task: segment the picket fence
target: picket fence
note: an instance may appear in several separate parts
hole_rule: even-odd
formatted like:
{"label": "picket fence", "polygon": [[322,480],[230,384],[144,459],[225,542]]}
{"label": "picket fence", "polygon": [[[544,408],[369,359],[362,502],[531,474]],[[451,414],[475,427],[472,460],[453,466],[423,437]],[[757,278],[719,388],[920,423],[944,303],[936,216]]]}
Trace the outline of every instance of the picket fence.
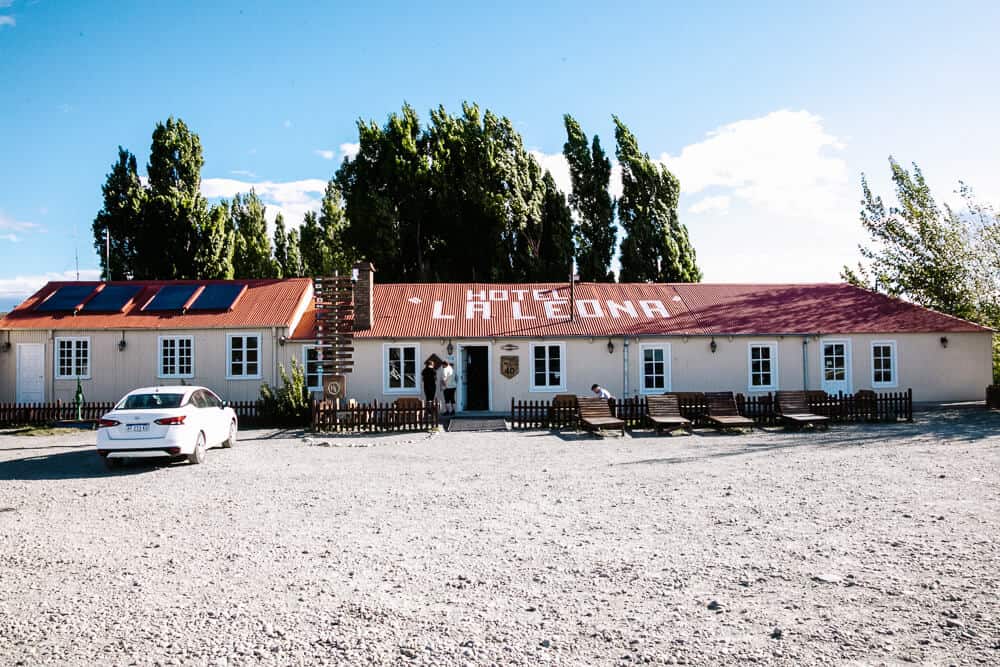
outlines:
{"label": "picket fence", "polygon": [[[75,421],[77,417],[75,403],[56,401],[54,402],[21,404],[9,403],[0,403],[0,426],[32,426],[49,425],[57,422]],[[240,425],[254,426],[261,424],[260,405],[257,401],[227,402],[236,412]],[[102,416],[113,409],[115,402],[85,402],[82,407],[82,421],[96,423]]]}
{"label": "picket fence", "polygon": [[314,401],[312,407],[312,427],[314,431],[345,431],[368,432],[401,431],[421,431],[434,429],[439,426],[439,404],[435,400],[429,405],[420,407],[373,401],[369,403],[354,403],[338,409],[334,401]]}
{"label": "picket fence", "polygon": [[[878,422],[913,421],[912,389],[902,392],[877,393],[864,390],[855,394],[827,394],[821,391],[807,393],[811,412],[829,417],[831,422]],[[511,422],[513,430],[579,428],[578,415],[575,407],[562,404],[553,405],[551,401],[538,400],[522,401],[511,399]],[[748,396],[741,394],[734,396],[740,413],[752,419],[760,426],[775,426],[782,422],[776,413],[773,394]],[[626,422],[628,429],[646,425],[646,397],[622,399],[611,399],[610,404],[616,417]],[[708,405],[703,393],[686,393],[675,393],[678,399],[681,414],[691,420],[696,428],[712,425],[707,419]]]}

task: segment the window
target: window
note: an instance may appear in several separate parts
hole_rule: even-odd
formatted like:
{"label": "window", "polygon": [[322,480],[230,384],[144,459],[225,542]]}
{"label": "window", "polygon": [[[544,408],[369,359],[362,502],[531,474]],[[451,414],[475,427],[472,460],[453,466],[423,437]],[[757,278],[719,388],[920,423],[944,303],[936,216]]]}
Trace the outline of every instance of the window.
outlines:
{"label": "window", "polygon": [[530,391],[566,391],[565,360],[565,345],[561,343],[531,344],[532,364],[532,378]]}
{"label": "window", "polygon": [[181,337],[159,337],[159,354],[158,377],[163,378],[190,378],[194,377],[193,360],[193,338],[189,336]]}
{"label": "window", "polygon": [[641,393],[646,394],[664,393],[670,390],[670,345],[640,345],[640,359]]}
{"label": "window", "polygon": [[303,350],[303,366],[307,389],[309,391],[322,391],[323,387],[322,374],[323,374],[321,352],[320,348],[316,346],[305,346]]}
{"label": "window", "polygon": [[748,391],[772,391],[778,388],[777,352],[777,345],[772,343],[750,343],[748,350],[748,366],[749,370]]}
{"label": "window", "polygon": [[68,337],[55,339],[57,354],[55,374],[56,379],[90,379],[90,339],[86,337]]}
{"label": "window", "polygon": [[384,393],[413,393],[417,391],[417,359],[419,355],[419,345],[401,345],[385,344],[384,349]]}
{"label": "window", "polygon": [[896,345],[895,341],[876,341],[871,344],[872,374],[872,388],[889,388],[897,386],[897,374]]}
{"label": "window", "polygon": [[229,356],[229,363],[227,379],[257,379],[261,378],[260,369],[260,334],[230,334],[228,338]]}

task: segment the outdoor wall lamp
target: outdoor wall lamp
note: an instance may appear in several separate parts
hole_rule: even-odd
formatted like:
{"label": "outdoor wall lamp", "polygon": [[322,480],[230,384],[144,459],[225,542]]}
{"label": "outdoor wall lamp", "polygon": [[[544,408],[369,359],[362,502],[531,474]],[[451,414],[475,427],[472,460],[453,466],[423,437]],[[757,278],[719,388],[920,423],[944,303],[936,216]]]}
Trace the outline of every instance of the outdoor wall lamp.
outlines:
{"label": "outdoor wall lamp", "polygon": [[614,352],[615,347],[613,342],[611,338],[609,338],[607,345],[607,349],[609,354],[613,354]]}
{"label": "outdoor wall lamp", "polygon": [[286,344],[287,340],[287,336],[283,335],[278,338],[278,342],[280,346],[284,346]]}
{"label": "outdoor wall lamp", "polygon": [[118,346],[119,351],[123,351],[127,348],[127,343],[125,337],[125,333],[123,329],[122,334],[122,339],[119,341]]}
{"label": "outdoor wall lamp", "polygon": [[449,356],[453,355],[454,351],[454,346],[451,340],[449,340],[446,347],[446,352]]}
{"label": "outdoor wall lamp", "polygon": [[709,345],[711,353],[716,353],[718,346],[714,338],[714,336],[711,340]]}
{"label": "outdoor wall lamp", "polygon": [[943,348],[947,348],[948,346],[949,341],[947,337],[948,336],[942,336],[940,339],[940,343],[942,347]]}
{"label": "outdoor wall lamp", "polygon": [[10,334],[10,330],[7,333],[7,339],[0,347],[0,352],[7,352],[11,349]]}

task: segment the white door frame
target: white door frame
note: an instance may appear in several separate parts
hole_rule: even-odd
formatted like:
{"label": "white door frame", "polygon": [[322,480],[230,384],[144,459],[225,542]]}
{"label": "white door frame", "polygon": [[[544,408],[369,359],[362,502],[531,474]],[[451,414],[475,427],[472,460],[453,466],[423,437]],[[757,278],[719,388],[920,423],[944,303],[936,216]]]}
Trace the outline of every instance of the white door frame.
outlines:
{"label": "white door frame", "polygon": [[43,343],[17,343],[15,353],[16,358],[15,395],[15,403],[21,403],[36,402],[23,400],[21,376],[21,350],[27,348],[35,347],[41,349],[41,400],[37,402],[45,402],[46,379],[45,366],[45,349],[46,345]]}
{"label": "white door frame", "polygon": [[[458,376],[457,387],[456,406],[464,406],[465,392],[465,372],[463,360],[463,352],[465,347],[486,347],[488,356],[487,359],[487,370],[488,400],[487,411],[493,411],[493,377],[492,373],[493,361],[492,345],[487,341],[482,342],[472,341],[458,342],[456,345],[456,375]],[[459,409],[465,411],[463,407]]]}
{"label": "white door frame", "polygon": [[829,393],[835,393],[842,390],[837,386],[833,392],[828,389],[831,385],[839,385],[839,382],[832,383],[828,383],[825,378],[824,357],[824,348],[826,344],[843,344],[845,351],[845,379],[842,383],[846,386],[843,390],[845,394],[849,394],[853,393],[853,385],[852,370],[853,360],[851,340],[847,338],[826,338],[819,341],[819,348],[820,388]]}

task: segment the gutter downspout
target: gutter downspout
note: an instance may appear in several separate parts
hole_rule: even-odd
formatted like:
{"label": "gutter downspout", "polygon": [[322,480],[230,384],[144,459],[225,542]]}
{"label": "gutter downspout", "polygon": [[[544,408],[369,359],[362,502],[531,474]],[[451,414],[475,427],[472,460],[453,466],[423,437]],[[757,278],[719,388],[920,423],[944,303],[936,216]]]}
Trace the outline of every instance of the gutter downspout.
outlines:
{"label": "gutter downspout", "polygon": [[629,393],[628,369],[629,363],[629,340],[628,336],[623,336],[623,394],[622,398],[627,398]]}
{"label": "gutter downspout", "polygon": [[803,336],[802,345],[802,363],[803,385],[803,390],[808,392],[808,336]]}

